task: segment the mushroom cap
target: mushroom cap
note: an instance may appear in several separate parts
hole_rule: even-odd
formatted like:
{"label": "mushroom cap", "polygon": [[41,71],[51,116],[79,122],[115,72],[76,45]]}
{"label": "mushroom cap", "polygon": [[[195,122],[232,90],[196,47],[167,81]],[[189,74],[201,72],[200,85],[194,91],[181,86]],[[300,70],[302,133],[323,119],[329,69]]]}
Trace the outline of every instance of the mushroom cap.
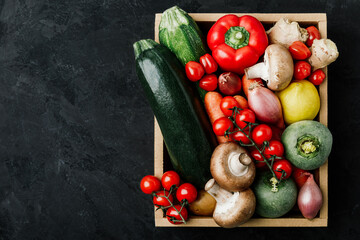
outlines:
{"label": "mushroom cap", "polygon": [[[243,190],[249,187],[253,183],[255,176],[256,170],[255,165],[251,159],[248,154],[246,150],[238,144],[233,142],[229,142],[220,144],[216,147],[212,155],[210,165],[210,170],[213,177],[220,187],[226,190],[234,192]],[[229,164],[229,157],[235,157],[239,158],[240,154],[245,154],[245,157],[251,160],[247,164],[247,172],[243,175],[233,175],[236,174],[236,170],[234,171]]]}
{"label": "mushroom cap", "polygon": [[290,83],[292,79],[294,70],[294,65],[292,57],[290,53],[286,48],[279,44],[270,44],[266,49],[264,57],[264,62],[268,67],[269,75],[269,79],[267,83],[268,88],[275,91],[279,91],[286,88]]}
{"label": "mushroom cap", "polygon": [[220,226],[226,228],[231,228],[236,227],[248,221],[253,215],[255,211],[256,203],[256,199],[254,194],[252,190],[249,188],[241,192],[237,192],[233,193],[233,196],[228,199],[225,203],[221,204],[217,204],[214,212],[213,217],[216,223]]}

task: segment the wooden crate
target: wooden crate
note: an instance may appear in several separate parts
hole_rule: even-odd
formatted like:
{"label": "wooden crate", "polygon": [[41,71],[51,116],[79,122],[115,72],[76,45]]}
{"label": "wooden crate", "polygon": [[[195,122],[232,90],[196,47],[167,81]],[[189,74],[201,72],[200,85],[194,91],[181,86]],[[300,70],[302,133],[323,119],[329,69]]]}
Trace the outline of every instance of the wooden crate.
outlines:
{"label": "wooden crate", "polygon": [[[328,164],[327,162],[315,172],[315,176],[323,193],[323,205],[317,217],[312,220],[305,219],[298,210],[294,209],[283,217],[274,219],[268,218],[254,217],[239,227],[326,227],[328,222]],[[247,15],[252,15],[262,22],[267,31],[276,21],[283,17],[287,18],[293,21],[297,21],[303,27],[313,25],[319,28],[322,38],[327,38],[327,23],[326,14],[322,13],[302,14],[246,14]],[[172,168],[167,151],[163,141],[163,136],[155,118],[154,135],[154,175],[160,179],[164,172]],[[190,216],[187,224],[177,225],[170,224],[161,211],[155,211],[155,226],[162,227],[218,227],[212,217]],[[205,35],[212,25],[221,17],[228,13],[217,13],[213,14],[203,13],[198,13],[192,14],[188,14],[195,20]],[[318,89],[320,94],[321,108],[317,120],[327,126],[328,118],[328,107],[327,90],[328,86],[327,77],[323,82]],[[155,41],[159,42],[158,35],[161,14],[156,14],[155,21]],[[240,13],[235,15],[241,16],[246,15]],[[327,76],[327,68],[323,69]]]}

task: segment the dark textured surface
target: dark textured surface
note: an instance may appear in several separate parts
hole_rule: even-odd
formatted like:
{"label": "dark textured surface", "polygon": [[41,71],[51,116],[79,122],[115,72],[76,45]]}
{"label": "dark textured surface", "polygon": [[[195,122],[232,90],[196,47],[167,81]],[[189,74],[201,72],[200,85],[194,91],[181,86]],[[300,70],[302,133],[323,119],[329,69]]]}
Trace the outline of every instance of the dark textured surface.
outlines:
{"label": "dark textured surface", "polygon": [[[359,4],[356,0],[340,1],[293,1],[183,0],[179,1],[67,0],[62,1],[0,0],[0,195],[0,239],[164,239],[206,239],[232,237],[248,239],[360,239],[360,192],[359,162],[360,106],[360,70],[358,61],[360,34]],[[153,173],[153,115],[135,75],[132,42],[144,38],[153,38],[154,15],[175,4],[189,12],[326,12],[328,17],[328,36],[337,43],[341,57],[329,67],[329,125],[334,137],[334,147],[330,157],[329,180],[329,228],[249,228],[245,229],[163,228],[154,228],[153,209],[150,199],[139,191],[138,184],[142,176]]]}

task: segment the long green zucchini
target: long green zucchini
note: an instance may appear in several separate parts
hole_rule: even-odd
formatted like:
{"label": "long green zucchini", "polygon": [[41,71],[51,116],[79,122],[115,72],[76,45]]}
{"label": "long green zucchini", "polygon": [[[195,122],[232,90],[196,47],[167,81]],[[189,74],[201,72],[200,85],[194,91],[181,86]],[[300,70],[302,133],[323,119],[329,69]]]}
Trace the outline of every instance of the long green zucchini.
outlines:
{"label": "long green zucchini", "polygon": [[156,43],[152,40],[140,40],[134,44],[134,49],[136,61],[136,69],[138,77],[142,85],[148,100],[156,117],[163,135],[165,144],[168,150],[171,161],[174,168],[184,180],[194,184],[199,188],[203,188],[205,184],[211,177],[209,169],[209,164],[213,149],[216,144],[216,140],[199,97],[191,86],[191,82],[186,79],[183,67],[173,54],[165,47]]}
{"label": "long green zucchini", "polygon": [[[164,45],[172,51],[184,66],[190,61],[194,61],[199,62],[200,57],[206,54],[206,44],[203,35],[195,21],[183,10],[175,5],[174,7],[170,8],[163,12],[161,20],[159,27],[159,39],[160,43]],[[202,100],[205,98],[206,91],[200,88],[198,82],[194,84],[196,84],[197,90]]]}

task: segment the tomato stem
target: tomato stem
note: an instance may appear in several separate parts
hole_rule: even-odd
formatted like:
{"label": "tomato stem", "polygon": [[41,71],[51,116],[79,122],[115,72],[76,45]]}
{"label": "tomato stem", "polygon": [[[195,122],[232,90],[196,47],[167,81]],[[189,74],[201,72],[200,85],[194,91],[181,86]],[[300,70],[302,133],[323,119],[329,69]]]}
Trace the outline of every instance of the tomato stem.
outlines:
{"label": "tomato stem", "polygon": [[[272,174],[279,182],[280,183],[282,178],[278,179],[272,168],[275,157],[271,156],[268,160],[263,153],[265,149],[269,144],[269,142],[265,141],[261,150],[260,149],[250,137],[252,128],[250,127],[258,125],[257,123],[246,122],[246,126],[243,129],[239,127],[236,123],[235,118],[236,120],[236,115],[240,112],[238,111],[238,107],[234,107],[232,116],[230,118],[236,128],[240,130],[251,142],[251,144],[245,144],[241,142],[243,141],[236,141],[242,146],[250,147],[252,146],[256,148],[259,152]],[[232,132],[226,131],[224,135],[225,137],[229,137],[232,133],[239,132],[237,131]],[[248,135],[244,130],[249,127],[249,130]],[[271,164],[268,162],[271,161]]]}

